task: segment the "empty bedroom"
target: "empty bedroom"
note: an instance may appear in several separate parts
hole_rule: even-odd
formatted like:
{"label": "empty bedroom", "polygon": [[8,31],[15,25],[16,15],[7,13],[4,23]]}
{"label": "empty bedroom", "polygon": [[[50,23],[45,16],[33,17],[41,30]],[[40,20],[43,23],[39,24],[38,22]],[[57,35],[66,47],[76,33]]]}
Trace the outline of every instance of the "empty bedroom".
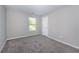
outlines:
{"label": "empty bedroom", "polygon": [[0,52],[3,53],[79,53],[79,5],[0,5]]}

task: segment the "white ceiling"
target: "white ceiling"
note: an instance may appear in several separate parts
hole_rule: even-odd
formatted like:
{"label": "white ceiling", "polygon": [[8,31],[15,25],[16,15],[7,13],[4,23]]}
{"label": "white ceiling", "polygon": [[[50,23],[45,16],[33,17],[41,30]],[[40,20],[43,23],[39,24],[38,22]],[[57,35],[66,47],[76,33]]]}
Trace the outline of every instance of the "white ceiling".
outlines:
{"label": "white ceiling", "polygon": [[35,15],[42,16],[51,12],[52,11],[56,10],[58,8],[62,6],[60,5],[9,5],[5,7],[10,8],[18,9],[22,11],[30,13]]}

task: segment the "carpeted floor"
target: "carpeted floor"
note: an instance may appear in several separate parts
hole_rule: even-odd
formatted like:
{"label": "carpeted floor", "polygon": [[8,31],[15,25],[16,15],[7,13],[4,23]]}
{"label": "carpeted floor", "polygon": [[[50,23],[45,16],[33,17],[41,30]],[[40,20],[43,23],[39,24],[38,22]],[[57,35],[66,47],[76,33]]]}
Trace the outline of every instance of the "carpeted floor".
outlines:
{"label": "carpeted floor", "polygon": [[4,47],[2,51],[2,53],[78,53],[79,51],[78,49],[73,48],[69,46],[58,42],[52,39],[50,39],[44,36],[40,35],[36,35],[36,36],[21,38],[19,38],[11,40],[8,40]]}

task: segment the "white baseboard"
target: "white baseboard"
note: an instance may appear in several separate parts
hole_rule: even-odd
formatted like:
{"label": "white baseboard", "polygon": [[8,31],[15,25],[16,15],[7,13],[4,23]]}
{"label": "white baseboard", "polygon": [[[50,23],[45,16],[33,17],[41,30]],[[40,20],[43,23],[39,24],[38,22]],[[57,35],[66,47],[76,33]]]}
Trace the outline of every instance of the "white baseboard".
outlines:
{"label": "white baseboard", "polygon": [[12,40],[18,38],[28,37],[37,35],[41,35],[39,34],[35,34],[33,35],[25,36],[15,37],[7,39],[8,40]]}
{"label": "white baseboard", "polygon": [[79,47],[71,44],[70,43],[59,40],[58,39],[53,37],[54,38],[47,36],[45,37],[47,37],[54,40],[67,45],[77,49],[79,49]]}
{"label": "white baseboard", "polygon": [[3,48],[6,43],[7,40],[4,40],[4,43],[3,41],[0,48],[0,52],[1,52]]}
{"label": "white baseboard", "polygon": [[18,37],[15,37],[7,39],[8,40],[12,40],[17,38],[28,37],[26,36],[22,36]]}

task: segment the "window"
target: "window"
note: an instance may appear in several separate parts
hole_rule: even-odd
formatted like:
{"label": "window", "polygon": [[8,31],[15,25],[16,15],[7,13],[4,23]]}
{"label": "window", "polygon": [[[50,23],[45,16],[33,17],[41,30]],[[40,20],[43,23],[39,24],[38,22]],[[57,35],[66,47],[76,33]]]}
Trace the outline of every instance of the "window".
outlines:
{"label": "window", "polygon": [[29,18],[29,31],[36,31],[36,18],[30,17]]}

